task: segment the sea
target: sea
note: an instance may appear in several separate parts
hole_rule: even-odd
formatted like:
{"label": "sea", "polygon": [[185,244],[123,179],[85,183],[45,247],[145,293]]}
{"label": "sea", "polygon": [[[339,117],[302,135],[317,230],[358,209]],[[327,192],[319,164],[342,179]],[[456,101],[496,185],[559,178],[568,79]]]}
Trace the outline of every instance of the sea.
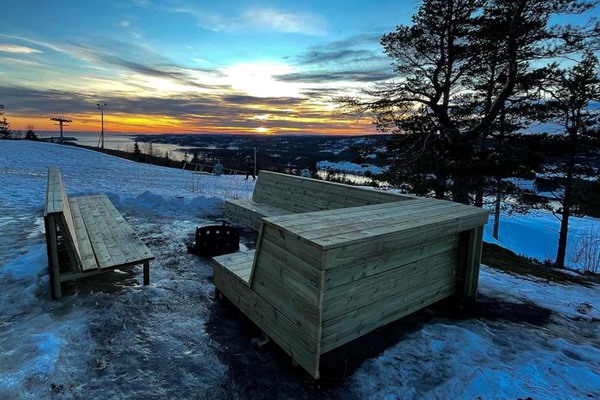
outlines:
{"label": "sea", "polygon": [[[362,185],[384,187],[389,187],[389,183],[371,178],[363,175],[364,171],[348,170],[335,172],[328,168],[322,168],[317,171],[317,175],[320,179]],[[134,144],[137,139],[142,152],[145,152],[145,148],[148,144],[144,141],[139,139],[144,136],[151,136],[151,134],[140,134],[104,132],[104,148],[109,149],[133,152]],[[70,131],[63,133],[64,138],[78,145],[93,147],[101,147],[101,136],[99,132],[92,132]],[[156,143],[152,143],[153,152],[154,151],[161,155],[168,151],[170,159],[179,161],[183,160],[186,147],[174,144]],[[39,139],[52,139],[58,142],[60,135],[56,132],[37,132]],[[357,170],[362,170],[361,166],[356,165]]]}
{"label": "sea", "polygon": [[[108,149],[132,152],[136,139],[145,136],[150,136],[150,134],[140,134],[112,133],[104,132],[104,148]],[[64,138],[78,145],[93,147],[101,147],[101,136],[99,132],[85,132],[76,131],[72,132],[63,132]],[[168,151],[170,159],[178,160],[182,160],[185,147],[173,144],[152,143],[152,149],[161,155]],[[38,132],[37,134],[40,139],[53,139],[58,140],[60,136],[57,132]],[[138,143],[142,151],[144,151],[145,141],[139,141]]]}

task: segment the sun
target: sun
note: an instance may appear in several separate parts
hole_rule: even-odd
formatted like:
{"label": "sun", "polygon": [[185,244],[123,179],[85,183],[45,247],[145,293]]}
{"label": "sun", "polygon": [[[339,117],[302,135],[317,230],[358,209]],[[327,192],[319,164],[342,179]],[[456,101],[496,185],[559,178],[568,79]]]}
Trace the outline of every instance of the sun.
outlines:
{"label": "sun", "polygon": [[233,88],[254,97],[299,97],[300,85],[286,82],[277,79],[277,76],[288,74],[294,72],[294,68],[285,64],[274,62],[261,62],[257,61],[237,64],[221,69],[226,77],[226,82]]}
{"label": "sun", "polygon": [[268,128],[264,127],[258,127],[254,129],[256,130],[255,131],[260,134],[269,134],[270,132],[270,130]]}

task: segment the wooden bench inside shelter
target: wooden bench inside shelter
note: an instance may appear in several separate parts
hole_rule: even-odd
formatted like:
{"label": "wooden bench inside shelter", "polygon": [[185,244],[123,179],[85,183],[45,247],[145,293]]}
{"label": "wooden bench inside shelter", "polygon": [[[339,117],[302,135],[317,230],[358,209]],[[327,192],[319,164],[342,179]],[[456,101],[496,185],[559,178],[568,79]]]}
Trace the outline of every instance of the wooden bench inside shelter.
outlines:
{"label": "wooden bench inside shelter", "polygon": [[251,201],[228,201],[225,208],[227,217],[260,229],[256,250],[214,257],[214,280],[216,288],[243,312],[313,377],[318,378],[321,355],[386,324],[440,300],[454,296],[458,302],[472,302],[476,298],[483,229],[488,217],[487,210],[447,201],[398,195],[299,177],[260,171]]}
{"label": "wooden bench inside shelter", "polygon": [[[66,281],[79,279],[116,269],[130,268],[137,265],[143,265],[143,285],[149,285],[149,261],[155,258],[119,212],[105,195],[99,195],[68,197],[58,168],[51,166],[48,170],[48,180],[44,216],[51,293],[53,300],[62,296],[61,283]],[[71,268],[61,263],[63,251],[67,253]]]}

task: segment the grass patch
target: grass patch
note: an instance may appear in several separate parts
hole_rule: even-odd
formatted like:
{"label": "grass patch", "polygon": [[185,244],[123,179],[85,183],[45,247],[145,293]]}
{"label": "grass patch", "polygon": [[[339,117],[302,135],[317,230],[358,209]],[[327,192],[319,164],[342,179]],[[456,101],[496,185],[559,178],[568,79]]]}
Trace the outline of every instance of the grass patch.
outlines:
{"label": "grass patch", "polygon": [[596,275],[575,275],[565,271],[551,267],[534,259],[522,256],[495,244],[483,242],[482,263],[496,269],[506,272],[514,274],[535,276],[550,281],[554,281],[568,283],[575,283],[587,285],[594,283],[600,283],[600,276]]}

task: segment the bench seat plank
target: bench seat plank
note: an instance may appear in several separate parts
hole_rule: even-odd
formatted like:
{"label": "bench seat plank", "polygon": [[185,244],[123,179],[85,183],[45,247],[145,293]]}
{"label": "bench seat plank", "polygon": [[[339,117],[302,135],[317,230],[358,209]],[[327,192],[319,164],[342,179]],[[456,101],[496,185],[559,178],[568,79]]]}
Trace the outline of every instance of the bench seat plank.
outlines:
{"label": "bench seat plank", "polygon": [[100,268],[97,263],[92,244],[89,238],[82,213],[78,203],[76,199],[71,199],[70,201],[71,213],[73,220],[75,232],[75,236],[77,241],[79,251],[78,252],[79,260],[81,264],[80,267],[83,271],[88,271],[98,269]]}
{"label": "bench seat plank", "polygon": [[154,258],[149,250],[133,232],[127,222],[116,210],[108,198],[102,194],[95,196],[87,196],[75,197],[71,199],[71,205],[82,210],[83,220],[99,266],[102,269],[128,265]]}
{"label": "bench seat plank", "polygon": [[[80,196],[68,198],[58,168],[51,166],[48,170],[48,180],[44,210],[44,214],[51,292],[53,298],[62,297],[60,282],[77,279],[115,269],[143,264],[144,285],[149,285],[149,263],[154,257],[123,217],[105,195]],[[59,248],[62,244],[66,250],[73,268],[73,271],[61,271],[59,253]]]}
{"label": "bench seat plank", "polygon": [[221,268],[224,271],[238,278],[247,285],[249,286],[251,272],[255,255],[255,249],[250,251],[227,254],[212,258],[216,266]]}

